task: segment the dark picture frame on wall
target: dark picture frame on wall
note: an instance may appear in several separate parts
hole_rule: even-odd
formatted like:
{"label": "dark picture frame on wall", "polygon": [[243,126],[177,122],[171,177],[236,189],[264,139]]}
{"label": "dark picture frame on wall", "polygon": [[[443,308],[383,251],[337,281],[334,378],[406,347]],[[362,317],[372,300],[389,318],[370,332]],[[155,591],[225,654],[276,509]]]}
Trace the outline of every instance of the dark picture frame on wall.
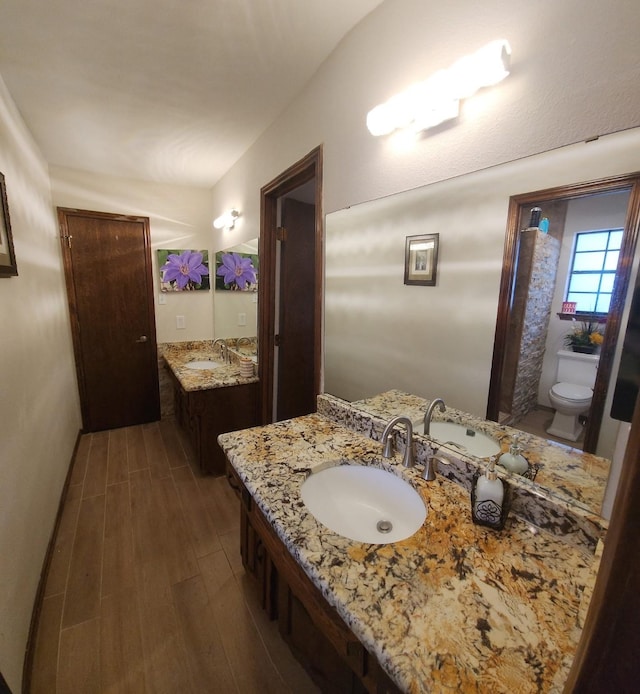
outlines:
{"label": "dark picture frame on wall", "polygon": [[12,235],[4,174],[0,173],[0,197],[2,209],[0,216],[0,277],[9,277],[18,275]]}
{"label": "dark picture frame on wall", "polygon": [[432,234],[416,235],[406,237],[404,283],[406,285],[436,286],[436,282],[439,242],[439,233]]}

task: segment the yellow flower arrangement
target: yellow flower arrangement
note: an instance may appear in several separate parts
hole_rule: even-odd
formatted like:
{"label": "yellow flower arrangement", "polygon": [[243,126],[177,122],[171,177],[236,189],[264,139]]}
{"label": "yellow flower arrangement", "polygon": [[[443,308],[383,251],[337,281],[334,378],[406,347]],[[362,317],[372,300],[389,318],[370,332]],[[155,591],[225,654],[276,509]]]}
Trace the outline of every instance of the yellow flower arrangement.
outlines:
{"label": "yellow flower arrangement", "polygon": [[586,351],[591,347],[594,351],[603,341],[603,336],[599,329],[598,323],[588,322],[583,322],[580,326],[576,326],[573,331],[565,336],[565,345],[577,351]]}

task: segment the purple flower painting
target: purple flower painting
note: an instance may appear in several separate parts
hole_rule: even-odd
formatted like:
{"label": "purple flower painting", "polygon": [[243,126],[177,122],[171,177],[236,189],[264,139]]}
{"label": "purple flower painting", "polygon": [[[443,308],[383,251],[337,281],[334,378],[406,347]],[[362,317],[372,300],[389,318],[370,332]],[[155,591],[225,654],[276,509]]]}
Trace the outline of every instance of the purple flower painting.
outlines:
{"label": "purple flower painting", "polygon": [[256,269],[253,263],[251,256],[234,252],[222,252],[217,255],[217,269],[216,276],[221,277],[226,289],[245,291],[254,289],[257,282]]}
{"label": "purple flower painting", "polygon": [[161,275],[162,291],[183,291],[203,289],[209,289],[208,251],[183,250],[179,251],[167,250],[159,250],[158,255]]}

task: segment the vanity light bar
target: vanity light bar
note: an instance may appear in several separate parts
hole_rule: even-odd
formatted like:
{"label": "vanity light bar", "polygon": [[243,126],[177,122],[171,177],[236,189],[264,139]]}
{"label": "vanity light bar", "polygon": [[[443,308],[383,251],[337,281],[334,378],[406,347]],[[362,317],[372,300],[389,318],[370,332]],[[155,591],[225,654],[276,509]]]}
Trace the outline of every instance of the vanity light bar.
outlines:
{"label": "vanity light bar", "polygon": [[236,209],[231,209],[220,216],[213,221],[214,228],[219,229],[225,228],[230,230],[234,228],[236,219],[240,216],[240,212]]}
{"label": "vanity light bar", "polygon": [[462,57],[447,69],[440,70],[424,81],[417,83],[371,110],[367,116],[367,127],[373,136],[382,136],[401,128],[409,128],[416,132],[430,128],[458,116],[460,100],[470,96],[483,87],[491,86],[503,80],[510,72],[511,50],[508,41],[501,39],[491,42],[471,55]]}

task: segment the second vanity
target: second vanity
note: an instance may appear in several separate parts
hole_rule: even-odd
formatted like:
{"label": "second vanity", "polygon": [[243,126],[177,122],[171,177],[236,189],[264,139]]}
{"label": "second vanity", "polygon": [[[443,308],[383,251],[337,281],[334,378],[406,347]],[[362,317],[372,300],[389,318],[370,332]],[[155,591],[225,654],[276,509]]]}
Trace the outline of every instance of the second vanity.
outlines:
{"label": "second vanity", "polygon": [[[386,421],[326,396],[320,396],[318,413],[258,428],[221,435],[219,440],[230,464],[228,473],[242,500],[242,547],[244,567],[255,578],[263,604],[294,651],[326,691],[375,692],[561,692],[576,649],[597,568],[596,545],[605,532],[582,513],[564,516],[560,506],[548,511],[548,528],[543,531],[512,513],[501,533],[472,524],[468,490],[441,475],[432,483],[420,479],[421,468],[403,469],[400,454],[383,459],[379,439]],[[427,505],[427,519],[415,535],[393,544],[368,544],[350,540],[327,529],[306,509],[299,490],[307,476],[328,466],[349,463],[377,466],[409,480]]]}
{"label": "second vanity", "polygon": [[216,438],[220,433],[252,426],[258,423],[258,379],[253,371],[248,377],[240,372],[239,360],[246,348],[229,349],[229,364],[224,361],[225,354],[211,341],[163,344],[163,357],[168,369],[173,386],[174,404],[174,413],[177,421],[189,438],[201,471],[221,476],[225,470],[225,458]]}

